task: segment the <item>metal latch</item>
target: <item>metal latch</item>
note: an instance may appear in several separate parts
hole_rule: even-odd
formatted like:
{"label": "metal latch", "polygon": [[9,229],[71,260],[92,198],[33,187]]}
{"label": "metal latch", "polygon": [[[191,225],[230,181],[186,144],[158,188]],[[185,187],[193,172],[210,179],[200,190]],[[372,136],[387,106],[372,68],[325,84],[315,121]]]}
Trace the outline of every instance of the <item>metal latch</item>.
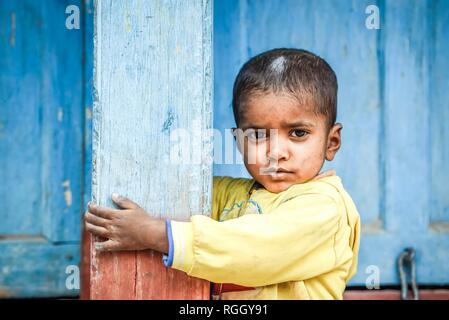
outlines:
{"label": "metal latch", "polygon": [[[419,294],[416,279],[415,251],[415,249],[410,247],[405,249],[398,257],[398,268],[400,277],[401,285],[401,300],[419,300]],[[408,292],[410,286],[412,290],[412,296],[410,299]],[[406,278],[408,274],[408,279]]]}

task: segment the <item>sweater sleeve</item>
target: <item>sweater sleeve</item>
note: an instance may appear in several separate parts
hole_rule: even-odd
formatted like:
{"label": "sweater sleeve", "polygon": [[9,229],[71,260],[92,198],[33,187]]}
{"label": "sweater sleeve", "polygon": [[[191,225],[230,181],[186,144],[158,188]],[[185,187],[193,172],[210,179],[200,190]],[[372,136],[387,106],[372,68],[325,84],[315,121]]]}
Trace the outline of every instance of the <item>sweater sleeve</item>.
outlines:
{"label": "sweater sleeve", "polygon": [[166,226],[166,233],[168,245],[168,254],[163,254],[162,258],[163,262],[163,264],[167,267],[171,267],[173,263],[174,254],[173,249],[174,251],[173,238],[171,228],[171,222],[168,218],[165,222]]}
{"label": "sweater sleeve", "polygon": [[247,286],[261,286],[288,281],[304,280],[332,270],[336,265],[335,240],[341,217],[337,204],[332,197],[321,194],[303,194],[285,202],[271,212],[262,215],[248,214],[238,218],[220,222],[201,215],[192,216],[190,222],[171,221],[174,251],[172,267],[183,271],[192,276],[219,283],[232,283]]}

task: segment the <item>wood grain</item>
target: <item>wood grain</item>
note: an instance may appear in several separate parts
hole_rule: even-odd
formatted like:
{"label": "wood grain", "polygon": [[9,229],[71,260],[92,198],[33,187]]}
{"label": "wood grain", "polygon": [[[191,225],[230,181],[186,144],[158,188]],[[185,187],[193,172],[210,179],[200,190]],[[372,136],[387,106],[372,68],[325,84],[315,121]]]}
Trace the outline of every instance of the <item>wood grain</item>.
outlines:
{"label": "wood grain", "polygon": [[[186,221],[193,214],[210,215],[211,199],[211,164],[208,156],[213,152],[205,134],[211,128],[212,116],[211,50],[212,40],[211,2],[207,0],[185,1],[102,0],[95,2],[94,57],[93,153],[92,180],[92,198],[95,203],[105,206],[112,206],[110,196],[113,191],[132,199],[153,216]],[[150,251],[141,252],[97,253],[91,246],[90,299],[209,299],[209,282],[191,278],[178,271],[168,269],[162,265],[161,255]],[[181,161],[173,160],[181,151]]]}

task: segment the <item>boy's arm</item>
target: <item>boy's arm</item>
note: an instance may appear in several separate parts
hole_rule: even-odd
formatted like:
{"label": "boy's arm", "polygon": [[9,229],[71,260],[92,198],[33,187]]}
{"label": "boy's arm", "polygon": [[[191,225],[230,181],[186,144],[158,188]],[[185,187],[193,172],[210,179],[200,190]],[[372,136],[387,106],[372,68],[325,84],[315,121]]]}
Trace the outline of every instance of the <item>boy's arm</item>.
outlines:
{"label": "boy's arm", "polygon": [[[218,221],[220,220],[220,214],[227,200],[228,194],[231,190],[234,194],[239,192],[246,193],[251,183],[250,179],[242,178],[235,178],[228,176],[213,176],[212,201],[212,206],[211,219]],[[167,233],[167,239],[169,251],[168,253],[163,255],[163,261],[165,266],[172,266],[174,256],[174,252],[171,222],[169,219],[165,222]]]}
{"label": "boy's arm", "polygon": [[[90,205],[85,217],[87,230],[109,240],[96,244],[97,249],[107,251],[153,249],[169,255],[165,257],[165,264],[186,272],[190,275],[215,282],[232,283],[250,286],[260,286],[287,281],[306,279],[329,271],[337,266],[337,249],[335,243],[345,243],[346,239],[336,239],[337,231],[340,227],[340,216],[335,202],[331,197],[321,194],[300,195],[289,200],[273,211],[262,215],[250,214],[223,222],[219,222],[205,216],[197,215],[191,217],[191,222],[166,221],[150,217],[143,209],[128,199],[121,197],[112,198],[121,209],[114,209]],[[339,250],[338,255],[342,257],[340,262],[351,259],[350,253],[344,255]]]}
{"label": "boy's arm", "polygon": [[166,260],[166,265],[183,271],[190,275],[218,283],[232,283],[247,286],[261,286],[288,281],[308,279],[331,270],[337,266],[337,255],[335,251],[336,236],[341,216],[338,211],[336,202],[329,196],[318,194],[306,194],[291,199],[267,215],[250,214],[220,223],[204,216],[196,215],[191,217],[191,222],[171,221],[168,236],[171,241],[171,253]]}
{"label": "boy's arm", "polygon": [[[99,242],[95,243],[97,250],[104,251],[137,250],[152,249],[169,255],[164,257],[166,264],[170,256],[169,244],[172,240],[171,235],[171,224],[162,219],[157,219],[152,217],[147,213],[137,204],[123,196],[113,195],[112,199],[119,209],[97,206],[89,202],[88,209],[85,215],[85,226],[86,230],[100,237],[107,239],[107,241]],[[219,213],[226,202],[230,188],[235,192],[247,192],[246,188],[250,180],[241,178],[234,178],[226,176],[215,176],[213,179],[213,188],[212,219],[219,220]]]}

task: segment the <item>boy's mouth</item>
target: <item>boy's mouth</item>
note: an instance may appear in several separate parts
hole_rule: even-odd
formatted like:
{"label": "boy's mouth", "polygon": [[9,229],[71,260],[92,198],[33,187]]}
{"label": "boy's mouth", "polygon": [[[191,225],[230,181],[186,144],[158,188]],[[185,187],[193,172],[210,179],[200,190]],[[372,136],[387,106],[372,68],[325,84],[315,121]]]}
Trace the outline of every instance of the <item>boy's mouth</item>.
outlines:
{"label": "boy's mouth", "polygon": [[272,168],[267,168],[263,170],[264,173],[269,175],[276,176],[283,176],[289,174],[293,173],[292,172],[284,168],[280,167],[270,167]]}
{"label": "boy's mouth", "polygon": [[292,173],[292,172],[283,168],[279,168],[274,171],[277,173],[282,173],[280,172],[287,173]]}

